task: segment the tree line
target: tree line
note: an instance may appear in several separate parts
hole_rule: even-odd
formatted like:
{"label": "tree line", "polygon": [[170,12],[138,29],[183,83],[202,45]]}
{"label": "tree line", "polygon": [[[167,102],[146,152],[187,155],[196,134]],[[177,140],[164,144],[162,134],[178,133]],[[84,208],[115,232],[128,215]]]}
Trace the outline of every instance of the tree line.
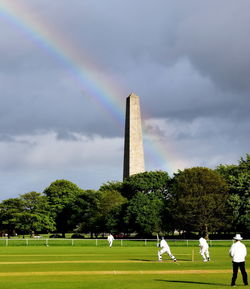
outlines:
{"label": "tree line", "polygon": [[49,185],[42,193],[34,192],[25,193],[16,198],[4,199],[0,204],[0,231],[12,235],[29,234],[55,232],[60,233],[64,238],[66,232],[90,233],[92,237],[107,232],[130,234],[137,234],[137,237],[149,237],[153,234],[170,234],[177,231],[186,236],[194,232],[215,233],[232,233],[239,232],[247,234],[250,229],[250,155],[246,154],[246,158],[241,158],[236,165],[219,165],[215,170],[204,167],[196,167],[180,170],[171,177],[164,171],[151,171],[133,175],[122,182],[110,181],[103,185],[97,190],[84,190],[68,180],[57,180]]}

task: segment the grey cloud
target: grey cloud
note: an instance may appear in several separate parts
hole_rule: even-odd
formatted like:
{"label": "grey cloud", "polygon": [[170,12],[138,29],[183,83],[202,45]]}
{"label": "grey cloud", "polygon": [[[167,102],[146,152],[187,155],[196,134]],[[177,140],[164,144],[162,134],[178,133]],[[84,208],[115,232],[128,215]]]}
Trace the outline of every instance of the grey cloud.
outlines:
{"label": "grey cloud", "polygon": [[[66,1],[56,1],[52,4],[47,1],[31,3],[35,14],[48,21],[52,29],[57,30],[76,46],[78,50],[90,55],[90,61],[100,63],[100,73],[109,73],[121,81],[128,92],[135,91],[140,95],[147,111],[150,106],[150,114],[161,116],[186,117],[193,118],[197,115],[222,113],[227,106],[238,106],[239,116],[246,113],[244,109],[249,104],[247,94],[249,79],[249,59],[248,55],[249,39],[246,34],[249,20],[247,16],[249,2],[243,1],[211,1],[205,4],[198,1],[191,1],[187,3],[180,1],[142,1],[109,1],[102,5],[99,1],[75,1],[69,6]],[[88,107],[88,111],[84,111],[85,116],[81,115],[78,106],[79,97],[74,101],[75,94],[70,101],[65,101],[62,96],[67,93],[78,94],[73,90],[73,85],[66,75],[63,67],[38,47],[33,47],[33,55],[30,50],[26,56],[22,42],[19,49],[24,50],[23,61],[28,66],[23,66],[16,60],[17,65],[11,72],[15,74],[22,70],[23,79],[12,79],[22,94],[32,94],[41,99],[46,94],[51,107],[47,109],[47,115],[42,118],[40,122],[33,120],[34,125],[45,129],[52,126],[61,130],[63,126],[71,131],[74,126],[77,130],[88,131],[88,125],[97,132],[111,133],[106,117],[101,116],[93,103],[85,98],[81,98],[83,107]],[[65,115],[70,114],[66,107],[72,108],[74,118],[69,121]],[[45,112],[44,105],[41,100],[36,102]],[[241,17],[232,22],[232,17],[238,13]],[[58,112],[58,118],[53,117],[53,110]],[[71,88],[64,86],[68,80]],[[159,107],[159,103],[167,103]],[[39,108],[31,108],[36,112]],[[115,134],[121,133],[114,129]],[[53,100],[57,101],[56,107]],[[37,69],[31,66],[35,64]]]}
{"label": "grey cloud", "polygon": [[[214,168],[221,163],[224,164],[228,164],[237,163],[240,158],[245,156],[246,152],[248,152],[250,131],[249,122],[239,126],[239,123],[235,122],[232,119],[216,117],[204,117],[206,116],[196,119],[191,122],[181,120],[163,119],[151,119],[146,122],[146,133],[153,136],[162,147],[167,146],[166,154],[170,163],[176,170],[194,166],[206,166],[212,168]],[[173,161],[171,158],[171,154],[178,155],[177,159]],[[176,162],[178,165],[176,168]]]}
{"label": "grey cloud", "polygon": [[188,55],[195,67],[203,74],[208,76],[219,86],[228,90],[232,89],[239,92],[245,91],[249,92],[250,62],[248,55],[250,48],[250,40],[248,30],[250,23],[248,12],[250,8],[250,2],[244,1],[212,1],[205,3],[195,1],[191,1],[196,5],[194,12],[184,19],[178,31],[178,40],[177,45],[181,53]]}
{"label": "grey cloud", "polygon": [[33,190],[41,191],[53,181],[57,179],[65,178],[77,183],[81,187],[85,189],[89,188],[96,189],[103,183],[112,179],[120,181],[122,170],[117,170],[117,167],[121,161],[122,151],[122,138],[103,138],[99,136],[94,136],[88,137],[81,134],[72,133],[71,138],[67,137],[60,138],[56,132],[45,132],[45,133],[17,136],[10,141],[5,140],[0,142],[0,153],[1,161],[0,165],[1,177],[0,184],[1,190],[0,195],[0,199],[5,198],[14,194],[23,193]]}
{"label": "grey cloud", "polygon": [[[205,164],[212,166],[227,160],[234,162],[246,153],[249,148],[249,101],[249,51],[250,42],[248,34],[249,20],[248,14],[250,3],[246,0],[213,0],[206,2],[198,0],[146,0],[107,0],[103,1],[95,0],[53,1],[43,0],[18,0],[21,7],[30,6],[30,15],[51,31],[55,42],[61,38],[62,47],[56,49],[72,47],[71,53],[79,56],[77,65],[93,76],[93,85],[106,87],[106,99],[114,93],[113,88],[117,86],[117,101],[125,104],[125,97],[133,91],[140,96],[143,119],[151,126],[150,133],[152,137],[159,137],[167,154],[169,138],[172,140],[177,151],[174,167],[185,165]],[[0,17],[1,28],[0,60],[1,64],[0,71],[1,98],[0,115],[0,140],[3,147],[9,144],[14,149],[9,153],[18,159],[7,156],[2,163],[1,173],[9,180],[11,172],[22,190],[35,189],[47,185],[56,178],[68,178],[80,184],[88,184],[93,188],[108,180],[120,178],[122,170],[122,148],[114,154],[105,141],[117,137],[123,137],[124,124],[112,119],[110,111],[93,98],[84,81],[75,81],[75,71],[69,62],[65,63],[53,53],[47,51],[23,32]],[[106,144],[106,154],[110,158],[76,165],[71,157],[67,164],[72,170],[62,171],[59,166],[52,168],[50,161],[46,159],[39,168],[39,155],[53,149],[55,144],[48,142],[44,148],[38,136],[52,131],[55,133],[56,145],[65,141],[69,144],[78,142],[77,133],[87,138],[82,142],[84,146],[97,135],[100,137],[99,148]],[[36,167],[37,177],[32,171],[24,170],[26,162],[18,157],[22,149],[28,149],[32,144],[34,153],[29,155],[30,166]],[[156,163],[146,154],[146,167],[152,169],[166,169],[164,162]],[[2,180],[1,190],[10,192],[17,191],[18,185],[10,187]],[[26,144],[19,141],[26,135],[37,142]],[[59,157],[50,155],[51,162],[57,163]],[[40,151],[34,149],[37,145]],[[7,172],[2,168],[9,168]],[[165,126],[166,119],[169,125]]]}

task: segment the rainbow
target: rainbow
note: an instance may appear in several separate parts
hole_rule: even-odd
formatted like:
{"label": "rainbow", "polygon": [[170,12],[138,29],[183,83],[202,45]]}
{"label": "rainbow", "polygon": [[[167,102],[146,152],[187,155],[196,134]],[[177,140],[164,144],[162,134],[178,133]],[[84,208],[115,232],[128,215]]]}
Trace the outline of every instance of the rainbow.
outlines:
{"label": "rainbow", "polygon": [[[59,62],[69,74],[73,80],[77,83],[82,91],[93,98],[97,104],[104,108],[113,119],[121,125],[124,121],[121,99],[118,98],[117,95],[122,95],[122,92],[112,84],[112,86],[106,87],[109,83],[103,76],[95,75],[92,71],[98,71],[95,66],[94,62],[88,59],[92,59],[88,56],[84,57],[82,52],[77,51],[74,47],[70,45],[70,41],[68,41],[58,32],[53,31],[46,18],[46,21],[39,19],[37,15],[34,16],[34,11],[29,7],[17,1],[1,0],[0,5],[0,16],[6,21],[14,26],[34,43],[48,54]],[[45,21],[47,25],[43,25]]]}
{"label": "rainbow", "polygon": [[[98,105],[111,116],[118,126],[124,127],[124,108],[125,106],[124,95],[128,95],[120,87],[116,87],[113,80],[112,82],[107,78],[102,75],[98,75],[93,71],[98,71],[97,67],[90,56],[78,51],[57,31],[51,30],[48,22],[38,18],[38,17],[31,8],[17,1],[11,0],[1,0],[0,5],[0,17],[13,26],[27,37],[34,43],[62,65],[82,91],[93,98]],[[173,165],[169,165],[175,163],[175,157],[170,157],[175,154],[167,155],[166,148],[157,138],[151,139],[146,137],[146,147],[145,152],[148,153],[149,159],[157,165],[157,169],[168,170],[171,174],[176,169]],[[147,134],[147,132],[144,128],[144,133]]]}

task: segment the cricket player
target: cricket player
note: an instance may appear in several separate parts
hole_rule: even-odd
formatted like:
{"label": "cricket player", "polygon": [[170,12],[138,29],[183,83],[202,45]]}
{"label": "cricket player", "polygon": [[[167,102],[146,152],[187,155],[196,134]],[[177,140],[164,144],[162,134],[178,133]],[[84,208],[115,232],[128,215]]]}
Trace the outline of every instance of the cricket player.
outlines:
{"label": "cricket player", "polygon": [[161,261],[162,261],[162,254],[167,253],[171,259],[175,262],[176,262],[176,259],[172,254],[170,250],[169,246],[164,238],[163,236],[162,239],[160,242],[159,247],[162,249],[158,251],[158,260]]}
{"label": "cricket player", "polygon": [[114,239],[113,235],[110,233],[107,238],[109,245],[109,247],[113,247],[112,246]]}
{"label": "cricket player", "polygon": [[200,253],[203,259],[203,263],[204,262],[210,261],[209,251],[209,247],[207,241],[207,235],[204,234],[199,240]]}

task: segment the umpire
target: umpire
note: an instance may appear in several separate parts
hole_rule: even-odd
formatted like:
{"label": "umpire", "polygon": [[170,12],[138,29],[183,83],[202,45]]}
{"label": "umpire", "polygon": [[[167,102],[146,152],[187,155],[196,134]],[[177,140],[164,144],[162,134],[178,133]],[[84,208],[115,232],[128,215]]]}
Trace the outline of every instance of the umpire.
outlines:
{"label": "umpire", "polygon": [[234,239],[234,243],[231,247],[229,253],[232,258],[233,270],[233,274],[231,284],[231,286],[235,286],[235,282],[237,278],[238,271],[239,267],[240,269],[242,276],[243,281],[245,285],[248,285],[248,277],[245,268],[245,258],[247,254],[246,246],[240,241],[243,239],[240,234],[236,234],[236,236],[232,239]]}

